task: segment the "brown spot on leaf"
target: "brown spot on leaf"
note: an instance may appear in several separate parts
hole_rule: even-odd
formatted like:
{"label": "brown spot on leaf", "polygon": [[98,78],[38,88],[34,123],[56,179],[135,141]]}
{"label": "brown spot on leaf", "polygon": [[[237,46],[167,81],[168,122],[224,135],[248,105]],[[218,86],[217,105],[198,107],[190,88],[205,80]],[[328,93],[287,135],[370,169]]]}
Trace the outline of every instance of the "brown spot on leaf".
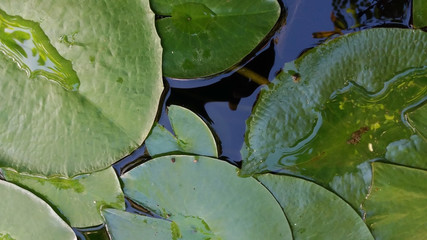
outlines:
{"label": "brown spot on leaf", "polygon": [[351,144],[354,145],[358,144],[361,140],[362,135],[371,129],[368,128],[370,127],[365,126],[363,127],[362,127],[358,130],[352,133],[351,138],[347,140],[347,144]]}

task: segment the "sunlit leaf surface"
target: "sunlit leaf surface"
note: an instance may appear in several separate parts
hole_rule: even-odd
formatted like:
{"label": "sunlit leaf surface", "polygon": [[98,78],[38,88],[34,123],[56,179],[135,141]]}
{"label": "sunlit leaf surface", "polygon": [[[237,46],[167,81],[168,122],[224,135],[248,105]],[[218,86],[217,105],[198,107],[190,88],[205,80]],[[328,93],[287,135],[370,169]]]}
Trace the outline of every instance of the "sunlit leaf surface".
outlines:
{"label": "sunlit leaf surface", "polygon": [[185,239],[293,239],[288,223],[279,205],[269,191],[253,178],[241,178],[237,176],[237,169],[229,164],[220,160],[204,157],[180,156],[167,156],[151,160],[133,169],[122,176],[125,194],[135,202],[166,219],[173,221],[173,228],[176,235],[181,236]]}
{"label": "sunlit leaf surface", "polygon": [[0,4],[0,50],[0,102],[0,166],[13,168],[20,172],[34,174],[71,176],[103,169],[130,153],[140,145],[148,134],[155,118],[162,90],[161,65],[161,48],[154,24],[154,15],[150,9],[148,0],[112,1],[85,0],[69,1],[36,0],[32,1],[16,0],[2,0]]}
{"label": "sunlit leaf surface", "polygon": [[77,238],[72,230],[53,210],[49,205],[33,194],[11,183],[0,181],[0,235],[0,239],[5,240],[35,239],[52,240],[62,239],[67,240],[76,240]]}
{"label": "sunlit leaf surface", "polygon": [[119,181],[113,168],[111,167],[108,169],[90,174],[80,175],[71,179],[57,177],[47,178],[21,174],[15,172],[10,170],[3,169],[4,177],[9,181],[19,185],[29,190],[42,197],[49,203],[62,213],[64,218],[69,222],[71,226],[81,228],[99,225],[103,223],[103,219],[100,214],[101,208],[107,207],[121,209],[125,208],[124,198]]}

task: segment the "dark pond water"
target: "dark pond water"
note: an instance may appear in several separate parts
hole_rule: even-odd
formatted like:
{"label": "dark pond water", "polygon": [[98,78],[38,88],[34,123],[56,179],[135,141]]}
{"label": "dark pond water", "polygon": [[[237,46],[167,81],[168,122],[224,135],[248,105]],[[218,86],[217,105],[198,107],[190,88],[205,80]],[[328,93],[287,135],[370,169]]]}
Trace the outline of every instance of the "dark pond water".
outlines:
{"label": "dark pond water", "polygon": [[[411,23],[411,1],[407,0],[283,0],[283,18],[272,33],[271,37],[256,51],[237,68],[245,67],[259,74],[269,80],[273,80],[285,63],[294,60],[307,50],[332,38],[340,35],[334,32],[348,33],[374,27],[390,27],[409,28]],[[220,158],[240,167],[241,160],[240,149],[244,143],[245,123],[250,114],[260,89],[259,85],[235,72],[231,71],[211,78],[184,81],[171,79],[165,79],[166,90],[164,98],[163,107],[159,113],[159,122],[171,130],[165,110],[167,106],[174,104],[185,107],[196,113],[206,121],[215,133],[220,147]],[[114,165],[115,169],[119,174],[151,158],[145,152],[145,147],[141,146],[138,150]],[[103,226],[93,228],[87,229],[75,229],[80,239],[109,239]],[[128,211],[144,214],[143,210],[139,209],[128,201]]]}

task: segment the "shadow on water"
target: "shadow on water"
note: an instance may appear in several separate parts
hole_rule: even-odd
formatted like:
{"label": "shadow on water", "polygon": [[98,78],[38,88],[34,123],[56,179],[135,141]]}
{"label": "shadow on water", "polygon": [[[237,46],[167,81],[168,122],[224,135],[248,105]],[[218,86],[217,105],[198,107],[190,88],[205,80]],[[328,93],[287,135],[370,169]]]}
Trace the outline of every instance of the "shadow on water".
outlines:
{"label": "shadow on water", "polygon": [[[282,0],[286,15],[286,25],[276,26],[276,30],[272,35],[250,58],[244,59],[241,67],[247,68],[272,81],[286,62],[293,61],[306,51],[332,38],[348,33],[376,27],[388,27],[409,28],[411,23],[411,0],[405,0],[296,0]],[[187,108],[196,113],[206,121],[213,131],[217,138],[220,151],[220,158],[237,166],[241,165],[241,159],[240,150],[244,142],[244,135],[246,128],[245,121],[250,115],[261,86],[234,71],[205,79],[185,80],[165,79],[166,88],[162,108],[158,116],[159,123],[172,130],[166,114],[166,107],[172,105],[179,105]],[[119,175],[128,170],[150,159],[143,145],[129,156],[116,163],[114,167]],[[105,227],[100,226],[96,228],[76,230],[80,239],[107,239]],[[143,214],[148,214],[127,201],[127,211]]]}

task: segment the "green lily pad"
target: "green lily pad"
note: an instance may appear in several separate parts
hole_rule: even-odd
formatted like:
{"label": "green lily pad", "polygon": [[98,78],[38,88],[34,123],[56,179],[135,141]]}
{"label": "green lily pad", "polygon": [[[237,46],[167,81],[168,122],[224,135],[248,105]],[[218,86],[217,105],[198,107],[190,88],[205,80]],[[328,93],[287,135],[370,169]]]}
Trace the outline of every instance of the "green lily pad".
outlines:
{"label": "green lily pad", "polygon": [[319,239],[374,239],[364,221],[353,208],[335,194],[316,184],[309,181],[293,177],[268,174],[257,176],[260,182],[274,195],[285,212],[291,227],[293,234],[294,240]]}
{"label": "green lily pad", "polygon": [[103,219],[100,212],[102,207],[107,207],[121,209],[125,208],[124,196],[118,179],[114,169],[111,167],[108,169],[90,174],[82,175],[77,176],[71,179],[57,177],[47,178],[21,174],[11,170],[3,169],[4,176],[6,180],[14,183],[33,192],[42,197],[53,206],[60,211],[71,226],[81,228],[99,225],[103,223]]}
{"label": "green lily pad", "polygon": [[418,133],[424,137],[424,139],[427,139],[427,120],[426,122],[427,116],[427,104],[424,104],[424,105],[412,112],[408,114],[408,120],[410,124],[415,128]]}
{"label": "green lily pad", "polygon": [[[149,7],[149,1],[130,0],[125,3],[114,1],[59,1],[37,0],[33,1],[15,0],[0,1],[0,18],[8,19],[7,23],[1,22],[0,30],[11,34],[0,38],[0,66],[0,102],[0,166],[13,168],[19,172],[50,176],[54,175],[71,176],[103,169],[130,153],[142,143],[148,134],[155,118],[161,93],[163,89],[161,74],[161,48],[154,24],[154,16]],[[79,84],[74,77],[65,78],[65,74],[77,74]],[[56,66],[50,66],[48,61],[55,62]]]}
{"label": "green lily pad", "polygon": [[76,240],[77,239],[73,231],[54,211],[50,206],[33,194],[11,183],[0,181],[0,194],[1,198],[0,207],[1,216],[0,219],[0,239],[5,240],[38,239],[54,240],[61,239],[67,240],[68,239]]}
{"label": "green lily pad", "polygon": [[156,156],[168,153],[176,153],[178,152],[191,154],[218,157],[218,151],[215,139],[210,129],[202,119],[189,110],[179,106],[172,105],[168,107],[168,115],[170,122],[175,134],[175,136],[162,126],[158,124],[155,125],[145,143],[148,151],[151,156]]}
{"label": "green lily pad", "polygon": [[252,51],[265,37],[272,29],[280,15],[280,4],[275,0],[219,0],[215,1],[203,0],[185,0],[181,1],[167,0],[152,0],[151,5],[156,15],[165,16],[155,22],[164,47],[163,60],[163,67],[164,75],[176,78],[193,78],[211,75],[224,71],[236,64]]}
{"label": "green lily pad", "polygon": [[113,240],[145,239],[155,240],[157,239],[161,240],[172,239],[171,228],[171,222],[161,219],[156,218],[148,217],[114,209],[103,209],[103,215],[105,219],[108,231],[112,239]]}
{"label": "green lily pad", "polygon": [[412,5],[413,3],[412,9],[413,15],[412,13],[413,21],[413,25],[418,28],[425,27],[427,26],[427,5],[426,1],[422,0],[413,0]]}
{"label": "green lily pad", "polygon": [[388,161],[404,165],[420,168],[427,169],[427,141],[423,139],[417,135],[413,135],[408,139],[402,139],[398,141],[391,143],[387,147],[387,151],[384,158]]}
{"label": "green lily pad", "polygon": [[237,168],[225,162],[215,159],[204,157],[182,156],[166,156],[151,160],[133,169],[122,176],[125,194],[135,202],[166,219],[174,222],[174,231],[184,239],[292,239],[291,232],[286,218],[279,205],[270,193],[259,182],[252,178],[241,178],[237,176]]}
{"label": "green lily pad", "polygon": [[372,163],[373,175],[372,186],[363,207],[366,212],[366,222],[371,229],[374,236],[377,240],[385,239],[389,240],[398,239],[424,239],[427,233],[427,224],[426,220],[427,208],[427,188],[426,184],[427,178],[427,173],[426,171],[395,165],[380,163]]}
{"label": "green lily pad", "polygon": [[[372,29],[338,38],[309,51],[296,61],[286,64],[281,75],[267,88],[263,90],[251,116],[248,121],[245,144],[242,150],[243,160],[242,175],[246,175],[269,171],[288,173],[313,179],[322,185],[331,188],[347,201],[356,209],[360,204],[367,192],[371,176],[370,166],[367,161],[384,157],[387,147],[391,142],[410,137],[414,133],[402,119],[401,112],[408,106],[419,104],[427,94],[427,61],[423,53],[427,43],[427,34],[421,31],[397,29]],[[407,46],[412,51],[406,51]]]}

